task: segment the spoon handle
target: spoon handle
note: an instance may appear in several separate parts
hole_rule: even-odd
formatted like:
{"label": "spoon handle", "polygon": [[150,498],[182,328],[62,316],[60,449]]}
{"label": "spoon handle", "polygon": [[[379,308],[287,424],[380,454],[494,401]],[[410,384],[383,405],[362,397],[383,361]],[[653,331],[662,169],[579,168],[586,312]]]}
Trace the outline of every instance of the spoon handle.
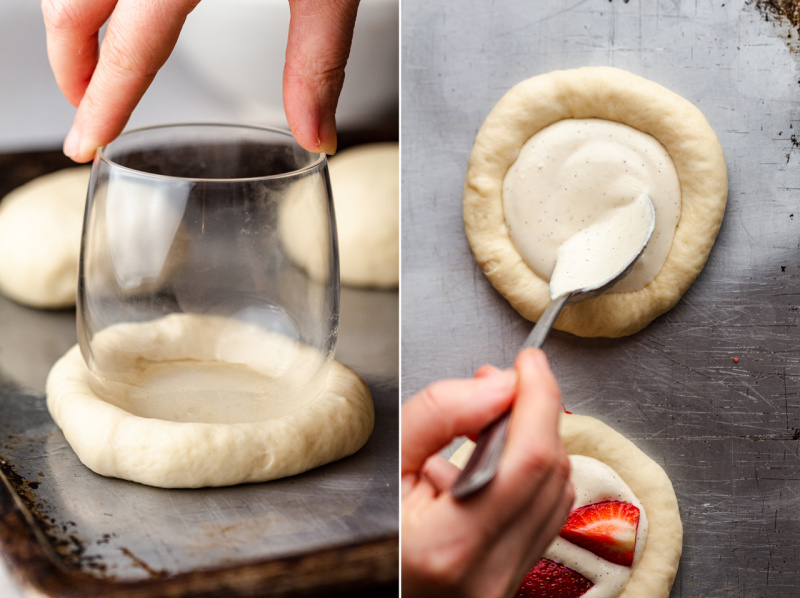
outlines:
{"label": "spoon handle", "polygon": [[[506,440],[510,416],[510,412],[506,412],[493,422],[481,432],[472,455],[451,489],[452,495],[457,499],[464,499],[482,488],[494,478],[502,455]],[[554,300],[550,303],[522,346],[522,348],[541,348],[549,332],[571,295],[567,294]]]}
{"label": "spoon handle", "polygon": [[543,314],[535,325],[522,345],[521,349],[530,348],[541,348],[547,336],[562,310],[572,295],[571,293],[567,293],[553,300],[548,305]]}

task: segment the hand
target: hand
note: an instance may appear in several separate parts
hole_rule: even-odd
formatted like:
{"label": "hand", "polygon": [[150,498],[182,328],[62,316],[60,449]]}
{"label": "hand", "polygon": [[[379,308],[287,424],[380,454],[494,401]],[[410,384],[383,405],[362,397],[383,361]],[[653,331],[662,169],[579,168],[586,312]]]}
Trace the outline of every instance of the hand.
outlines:
{"label": "hand", "polygon": [[[78,163],[92,160],[97,148],[113,140],[124,128],[134,109],[175,46],[186,17],[200,0],[41,0],[47,36],[48,56],[58,84],[65,96],[78,110],[71,130],[64,143],[64,152]],[[335,111],[344,78],[344,68],[348,57],[359,0],[290,0],[291,18],[284,74],[284,104],[289,125],[299,144],[309,151],[334,153],[336,149]],[[102,44],[98,47],[98,31],[108,19],[108,26]]]}
{"label": "hand", "polygon": [[[472,380],[452,380],[435,383],[408,402],[402,409],[401,488],[402,579],[404,596],[447,596],[504,597],[512,595],[563,525],[574,498],[574,490],[569,482],[569,461],[556,429],[561,408],[560,393],[543,351],[528,349],[519,354],[513,370],[500,371],[485,365]],[[459,503],[448,492],[460,471],[436,453],[459,435],[474,436],[513,405],[507,444],[495,479],[481,491]]]}

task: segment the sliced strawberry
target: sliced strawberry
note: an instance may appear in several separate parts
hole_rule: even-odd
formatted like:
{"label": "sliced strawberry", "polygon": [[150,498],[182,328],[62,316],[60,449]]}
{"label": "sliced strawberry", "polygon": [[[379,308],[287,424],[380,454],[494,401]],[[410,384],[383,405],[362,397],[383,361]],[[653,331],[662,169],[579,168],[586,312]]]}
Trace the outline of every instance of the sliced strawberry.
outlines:
{"label": "sliced strawberry", "polygon": [[583,595],[592,587],[593,583],[572,569],[547,559],[541,559],[527,575],[517,594],[517,598],[577,598]]}
{"label": "sliced strawberry", "polygon": [[633,562],[636,537],[640,514],[638,507],[623,501],[606,501],[580,507],[570,512],[566,522],[560,533],[561,537],[613,563],[630,567]]}

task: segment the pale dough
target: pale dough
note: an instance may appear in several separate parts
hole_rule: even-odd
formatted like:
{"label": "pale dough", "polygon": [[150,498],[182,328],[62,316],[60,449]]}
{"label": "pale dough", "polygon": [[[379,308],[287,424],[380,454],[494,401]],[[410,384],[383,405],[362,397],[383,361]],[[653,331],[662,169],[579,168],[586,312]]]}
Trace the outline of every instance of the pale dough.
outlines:
{"label": "pale dough", "polygon": [[[668,598],[678,569],[682,548],[683,532],[677,500],[672,484],[663,469],[629,440],[605,424],[591,417],[572,414],[561,414],[559,432],[569,454],[589,456],[607,464],[622,478],[644,507],[648,522],[647,538],[641,558],[633,570],[630,579],[618,598]],[[474,443],[468,441],[451,456],[451,461],[463,469],[474,447]]]}
{"label": "pale dough", "polygon": [[[280,404],[272,415],[251,416],[251,411],[243,413],[239,423],[220,423],[172,421],[171,406],[140,405],[123,391],[113,402],[100,398],[93,390],[91,376],[79,348],[75,346],[53,366],[47,381],[47,406],[53,418],[82,462],[98,474],[166,488],[218,486],[265,481],[297,474],[355,453],[366,443],[374,424],[374,410],[368,386],[353,372],[336,361],[331,362],[321,391],[293,411]],[[202,337],[210,329],[218,329],[225,318],[184,314],[174,314],[151,322],[111,326],[95,335],[92,352],[101,352],[104,345],[121,352],[119,367],[136,377],[135,366],[148,367],[155,361],[202,362],[208,358],[203,353],[210,344]],[[238,341],[248,343],[247,325],[240,324],[244,331],[235,335],[237,342],[223,342],[218,355],[227,362],[246,366],[267,376],[277,375],[297,352],[289,351],[272,360],[267,355],[255,355]],[[136,344],[147,337],[161,340],[161,346],[140,351]],[[137,327],[148,327],[153,333],[138,334],[139,342],[132,335]],[[121,386],[131,382],[122,374],[112,384]],[[124,338],[130,338],[129,344],[119,343]],[[234,409],[234,405],[225,403],[225,409]],[[163,408],[163,417],[157,410]]]}
{"label": "pale dough", "polygon": [[674,164],[681,186],[681,215],[666,262],[654,280],[642,289],[625,293],[611,293],[565,308],[556,324],[556,328],[582,336],[618,337],[635,333],[675,305],[693,282],[705,264],[722,221],[727,197],[727,174],[722,149],[712,129],[700,111],[686,100],[656,83],[613,67],[587,67],[579,69],[553,72],[528,79],[509,90],[493,109],[479,131],[470,157],[463,195],[463,212],[466,234],[476,260],[494,287],[526,318],[532,321],[539,319],[550,300],[547,282],[538,277],[521,258],[511,239],[504,219],[502,193],[503,179],[525,143],[533,134],[560,120],[598,118],[623,123],[653,137],[666,149]]}
{"label": "pale dough", "polygon": [[73,306],[76,300],[78,268],[84,212],[91,169],[87,167],[67,169],[39,177],[12,191],[0,203],[0,292],[17,302],[37,308],[63,308]]}
{"label": "pale dough", "polygon": [[340,274],[342,285],[387,288],[396,288],[399,283],[399,148],[397,143],[364,144],[347,149],[337,154],[330,160],[329,167],[337,223],[340,263]]}

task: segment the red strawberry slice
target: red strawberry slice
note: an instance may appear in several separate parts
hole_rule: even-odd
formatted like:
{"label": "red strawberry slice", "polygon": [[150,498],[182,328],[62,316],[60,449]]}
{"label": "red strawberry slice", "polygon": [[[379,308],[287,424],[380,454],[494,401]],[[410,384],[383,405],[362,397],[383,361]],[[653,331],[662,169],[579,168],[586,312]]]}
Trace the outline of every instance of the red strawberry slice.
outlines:
{"label": "red strawberry slice", "polygon": [[573,509],[559,535],[567,540],[613,563],[630,567],[633,562],[636,537],[640,514],[638,507],[623,501],[605,501]]}
{"label": "red strawberry slice", "polygon": [[547,559],[541,559],[527,575],[517,594],[517,598],[577,598],[584,595],[594,584],[578,573],[567,567]]}

